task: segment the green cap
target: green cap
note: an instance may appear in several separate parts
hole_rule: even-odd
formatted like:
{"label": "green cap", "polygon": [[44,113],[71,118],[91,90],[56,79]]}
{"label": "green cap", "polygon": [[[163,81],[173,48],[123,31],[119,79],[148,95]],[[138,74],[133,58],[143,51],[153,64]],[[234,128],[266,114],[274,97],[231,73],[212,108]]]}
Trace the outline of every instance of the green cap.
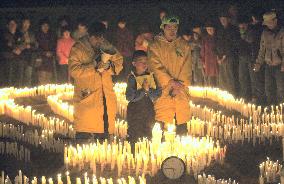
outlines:
{"label": "green cap", "polygon": [[179,25],[179,21],[180,22],[178,17],[176,16],[165,16],[162,20],[162,22],[160,26],[161,29],[163,29],[165,25],[170,24],[175,24]]}

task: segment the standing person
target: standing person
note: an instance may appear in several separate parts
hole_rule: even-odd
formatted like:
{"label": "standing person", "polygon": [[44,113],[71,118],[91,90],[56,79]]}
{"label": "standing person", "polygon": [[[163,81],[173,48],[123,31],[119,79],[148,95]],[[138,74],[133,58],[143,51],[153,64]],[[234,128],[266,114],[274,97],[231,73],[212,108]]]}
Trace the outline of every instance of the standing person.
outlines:
{"label": "standing person", "polygon": [[[252,103],[263,105],[265,105],[266,101],[265,88],[265,64],[263,64],[258,72],[256,72],[253,74],[252,89]],[[252,58],[254,65],[258,56],[260,45],[261,35],[263,31],[262,18],[262,14],[258,12],[254,12],[252,15],[252,21],[251,26],[253,33],[254,38],[253,47],[253,54]]]}
{"label": "standing person", "polygon": [[31,22],[30,18],[26,17],[25,16],[22,20],[22,26],[20,32],[21,30],[22,39],[22,43],[23,53],[22,53],[25,66],[24,67],[24,79],[23,81],[25,86],[32,86],[33,80],[32,75],[33,77],[34,67],[34,62],[36,54],[36,52],[38,48],[38,44],[35,37],[34,33],[30,30]]}
{"label": "standing person", "polygon": [[193,28],[193,38],[189,43],[191,47],[192,51],[192,65],[193,79],[193,83],[194,85],[203,86],[204,82],[203,66],[202,65],[200,53],[201,49],[201,27],[199,26],[197,26]]}
{"label": "standing person", "polygon": [[127,82],[126,94],[126,98],[129,102],[127,108],[127,114],[128,130],[129,140],[135,142],[139,138],[145,137],[145,136],[149,137],[151,134],[151,130],[155,121],[155,115],[153,103],[158,97],[161,91],[157,88],[153,73],[148,72],[147,59],[147,52],[140,50],[134,52],[133,59],[132,63],[134,67],[134,69],[129,76]]}
{"label": "standing person", "polygon": [[239,28],[241,39],[240,38],[239,49],[239,72],[240,92],[240,96],[246,101],[251,101],[252,95],[252,90],[251,86],[253,85],[253,73],[254,75],[252,58],[253,52],[253,44],[254,40],[253,36],[253,32],[249,26],[249,18],[247,17],[243,17],[239,19]]}
{"label": "standing person", "polygon": [[110,28],[110,23],[107,17],[103,16],[99,18],[99,22],[100,22],[105,25],[106,31],[104,38],[105,36],[105,40],[106,38],[111,44],[112,42],[112,34]]}
{"label": "standing person", "polygon": [[57,42],[57,46],[56,53],[59,60],[59,80],[62,84],[63,83],[69,82],[68,65],[68,60],[70,53],[72,47],[75,42],[70,35],[71,31],[69,27],[64,27],[61,29],[62,35],[62,36]]}
{"label": "standing person", "polygon": [[113,43],[114,45],[122,55],[123,57],[123,72],[122,70],[120,77],[119,75],[119,80],[125,81],[127,77],[130,73],[131,65],[131,59],[134,49],[134,38],[132,33],[127,27],[127,22],[125,18],[123,17],[121,17],[118,21],[116,30],[114,31],[113,36]]}
{"label": "standing person", "polygon": [[[2,81],[5,87],[7,85],[11,86],[20,87],[22,84],[23,74],[23,70],[22,50],[23,50],[21,46],[21,35],[19,31],[17,29],[17,23],[15,19],[13,18],[9,18],[7,22],[7,29],[4,33],[3,38],[4,44],[3,49],[3,53],[2,51],[4,61],[2,66],[4,70],[3,73],[3,81]],[[9,80],[5,80],[6,77]]]}
{"label": "standing person", "polygon": [[[77,138],[90,138],[92,133],[103,134],[106,130],[111,138],[114,132],[115,125],[116,107],[117,107],[115,94],[113,88],[112,76],[119,74],[122,68],[123,59],[121,55],[103,36],[105,32],[105,26],[100,23],[95,23],[89,27],[89,36],[87,35],[74,44],[71,50],[69,58],[69,70],[70,74],[74,80],[75,91],[74,96],[74,121]],[[108,126],[104,125],[108,123]]]}
{"label": "standing person", "polygon": [[257,60],[255,66],[255,71],[258,72],[262,64],[266,63],[265,70],[265,91],[267,98],[267,102],[269,105],[273,104],[277,104],[283,102],[284,96],[284,28],[279,25],[277,18],[276,12],[272,11],[270,12],[266,12],[263,16],[263,23],[267,28],[263,32],[261,38],[260,47]]}
{"label": "standing person", "polygon": [[71,27],[70,22],[71,22],[69,17],[65,15],[63,16],[58,19],[58,26],[56,32],[57,39],[61,38],[62,36],[62,29],[66,27]]}
{"label": "standing person", "polygon": [[205,84],[208,86],[215,87],[217,86],[218,68],[217,60],[216,47],[216,42],[215,27],[212,23],[208,22],[205,26],[207,34],[203,39],[202,41],[201,52],[201,61],[203,65],[205,81]]}
{"label": "standing person", "polygon": [[228,8],[228,12],[230,20],[230,23],[235,26],[238,26],[238,8],[237,4],[230,4]]}
{"label": "standing person", "polygon": [[56,42],[55,35],[51,33],[50,28],[50,24],[48,19],[42,19],[40,22],[40,30],[36,37],[38,44],[39,48],[38,49],[38,54],[37,58],[35,62],[35,65],[37,73],[38,84],[41,85],[47,84],[52,82],[53,74],[54,72],[55,74],[55,56]]}
{"label": "standing person", "polygon": [[77,21],[77,25],[76,29],[72,34],[72,38],[76,41],[74,42],[79,41],[79,39],[87,35],[88,35],[88,26],[87,21],[83,18],[79,18]]}
{"label": "standing person", "polygon": [[238,52],[239,33],[236,27],[235,27],[230,24],[228,15],[225,12],[224,14],[220,14],[219,19],[221,26],[217,31],[216,38],[216,42],[217,60],[219,67],[219,74],[218,78],[219,82],[219,87],[224,90],[228,91],[235,96],[239,95],[238,94],[237,88],[238,90],[238,58]]}
{"label": "standing person", "polygon": [[187,30],[183,30],[182,33],[182,38],[189,43],[192,39],[193,35],[193,33],[191,29],[185,29]]}
{"label": "standing person", "polygon": [[153,34],[150,32],[149,27],[148,25],[144,24],[139,27],[139,33],[137,37],[136,36],[135,45],[135,50],[142,50],[146,52],[147,52],[147,50],[150,42],[151,43],[153,40]]}
{"label": "standing person", "polygon": [[188,87],[191,83],[191,50],[189,44],[183,39],[177,35],[179,20],[176,16],[166,16],[163,20],[161,25],[162,33],[155,37],[154,42],[150,45],[148,50],[149,66],[151,71],[153,71],[158,83],[162,90],[162,95],[155,103],[155,113],[156,111],[155,119],[166,124],[171,124],[175,118],[178,125],[177,131],[181,133],[186,131],[186,123],[190,118],[190,113]]}

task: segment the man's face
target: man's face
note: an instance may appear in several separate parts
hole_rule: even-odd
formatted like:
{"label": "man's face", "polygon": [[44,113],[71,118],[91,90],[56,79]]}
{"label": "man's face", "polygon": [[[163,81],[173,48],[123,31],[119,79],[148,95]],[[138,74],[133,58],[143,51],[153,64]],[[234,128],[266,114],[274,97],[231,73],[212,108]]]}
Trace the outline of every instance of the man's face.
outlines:
{"label": "man's face", "polygon": [[41,25],[41,29],[43,33],[47,33],[49,30],[49,24],[45,23]]}
{"label": "man's face", "polygon": [[200,36],[201,34],[201,27],[195,27],[195,29],[194,27],[192,31],[199,34]]}
{"label": "man's face", "polygon": [[277,18],[275,18],[273,19],[266,24],[266,25],[268,28],[268,29],[272,30],[276,28],[278,24],[278,22]]}
{"label": "man's face", "polygon": [[236,15],[237,17],[238,12],[238,8],[234,5],[230,6],[230,7],[228,11],[230,15],[235,17]]}
{"label": "man's face", "polygon": [[229,24],[229,18],[227,17],[219,17],[220,22],[222,25],[222,26],[226,28]]}
{"label": "man's face", "polygon": [[96,49],[100,47],[100,46],[104,40],[105,39],[101,36],[90,36],[89,40],[93,48],[97,48]]}
{"label": "man's face", "polygon": [[29,19],[25,19],[27,20],[23,20],[22,25],[22,29],[24,30],[28,30],[30,27],[31,23]]}
{"label": "man's face", "polygon": [[212,27],[206,27],[206,30],[209,35],[212,36],[215,34],[215,29]]}
{"label": "man's face", "polygon": [[17,28],[17,24],[15,20],[11,20],[8,24],[8,28],[10,32],[15,32]]}
{"label": "man's face", "polygon": [[118,26],[120,29],[124,29],[126,26],[126,22],[120,22],[119,21]]}
{"label": "man's face", "polygon": [[173,41],[177,36],[178,26],[177,24],[166,24],[164,28],[164,34],[165,38],[169,41]]}
{"label": "man's face", "polygon": [[139,57],[138,57],[134,63],[133,61],[134,68],[135,66],[136,72],[137,72],[141,73],[146,71],[148,69],[147,62],[147,57],[143,56]]}

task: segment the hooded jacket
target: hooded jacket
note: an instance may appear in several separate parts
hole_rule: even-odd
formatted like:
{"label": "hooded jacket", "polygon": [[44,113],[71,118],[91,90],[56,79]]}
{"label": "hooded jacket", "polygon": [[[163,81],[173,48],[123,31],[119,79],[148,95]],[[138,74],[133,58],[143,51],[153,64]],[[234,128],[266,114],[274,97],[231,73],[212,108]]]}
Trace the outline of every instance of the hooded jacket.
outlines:
{"label": "hooded jacket", "polygon": [[[94,65],[94,59],[98,58],[99,52],[92,47],[88,40],[88,36],[82,38],[72,47],[69,58],[69,68],[70,74],[74,79],[75,83],[74,96],[74,118],[75,128],[77,132],[104,133],[104,122],[103,118],[104,112],[103,97],[105,97],[107,109],[109,128],[109,132],[111,135],[114,131],[114,127],[116,112],[116,97],[113,88],[112,75],[117,74],[122,70],[122,65],[123,59],[120,53],[116,49],[116,53],[110,59],[113,64],[114,68],[106,71],[102,73],[97,72]],[[107,41],[103,44],[110,45]]]}
{"label": "hooded jacket", "polygon": [[[156,77],[158,85],[162,88],[162,96],[155,102],[156,120],[164,122],[169,123],[173,122],[174,117],[176,114],[177,123],[184,123],[189,120],[189,101],[188,90],[187,86],[189,86],[191,81],[192,73],[191,49],[188,43],[180,37],[171,42],[167,41],[165,37],[161,34],[156,36],[153,43],[149,45],[148,54],[148,60],[150,69]],[[170,96],[168,82],[173,79],[177,80],[185,86],[184,91],[180,94],[174,97]]]}

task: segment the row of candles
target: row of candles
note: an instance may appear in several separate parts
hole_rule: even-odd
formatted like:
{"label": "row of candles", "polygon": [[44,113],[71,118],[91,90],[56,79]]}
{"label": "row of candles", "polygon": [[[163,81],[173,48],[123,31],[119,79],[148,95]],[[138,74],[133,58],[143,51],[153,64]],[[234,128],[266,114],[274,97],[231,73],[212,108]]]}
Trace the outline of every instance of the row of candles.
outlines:
{"label": "row of candles", "polygon": [[[153,137],[151,141],[146,138],[144,138],[135,143],[134,148],[132,150],[130,143],[126,141],[122,142],[115,140],[110,143],[106,140],[102,143],[98,142],[84,145],[70,146],[65,147],[64,156],[65,165],[67,169],[74,168],[82,169],[89,166],[95,174],[99,165],[102,173],[107,166],[111,170],[117,169],[117,174],[119,178],[123,171],[130,173],[134,170],[137,177],[140,174],[149,174],[153,176],[158,172],[164,159],[170,156],[177,156],[186,162],[188,174],[193,174],[197,179],[197,174],[199,173],[214,160],[218,161],[222,163],[226,152],[226,148],[221,148],[218,142],[215,143],[212,139],[207,137],[199,138],[188,136],[181,137],[177,136],[175,130],[169,126],[168,131],[163,132],[157,123],[152,130],[152,135]],[[166,141],[162,141],[163,138]]]}
{"label": "row of candles", "polygon": [[[189,92],[192,97],[196,97],[209,99],[218,103],[224,107],[230,110],[234,110],[239,112],[246,117],[254,116],[252,115],[254,114],[258,114],[259,116],[262,112],[262,108],[261,106],[257,106],[254,104],[249,103],[245,103],[243,99],[237,99],[231,94],[218,88],[189,86]],[[271,106],[271,114],[279,113],[282,117],[283,113],[283,106],[284,104],[280,104],[276,106]],[[267,113],[268,107],[263,108],[264,113]]]}
{"label": "row of candles", "polygon": [[30,150],[22,145],[21,145],[16,142],[0,142],[0,155],[7,155],[15,157],[18,161],[19,160],[26,162],[29,162],[30,160]]}
{"label": "row of candles", "polygon": [[13,99],[8,99],[10,100],[5,100],[5,103],[3,103],[4,107],[4,114],[13,118],[27,125],[36,126],[41,128],[44,129],[52,131],[55,133],[70,137],[72,138],[75,137],[75,132],[73,128],[72,124],[69,123],[65,121],[55,117],[48,117],[43,114],[39,113],[30,106],[24,106],[16,104]]}
{"label": "row of candles", "polygon": [[269,140],[272,145],[273,138],[280,139],[280,137],[284,135],[284,124],[282,123],[265,124],[255,125],[252,123],[247,123],[243,121],[237,121],[237,123],[233,123],[231,120],[227,121],[224,125],[213,122],[204,121],[194,117],[187,123],[188,134],[192,135],[203,136],[209,136],[215,138],[219,140],[223,140],[230,144],[233,143],[240,142],[244,143],[245,141],[250,142],[254,145],[258,142],[259,143],[265,143],[266,140]]}
{"label": "row of candles", "polygon": [[[86,172],[83,177],[76,177],[75,179],[71,178],[69,173],[67,170],[66,174],[65,172],[66,176],[64,180],[62,174],[58,174],[57,179],[49,178],[45,177],[47,176],[42,176],[41,178],[33,177],[34,178],[29,178],[23,174],[21,170],[19,170],[18,175],[15,177],[14,182],[16,184],[30,184],[28,183],[35,184],[72,184],[72,180],[74,184],[146,184],[146,180],[144,176],[139,176],[137,180],[129,175],[126,179],[124,178],[119,178],[116,180],[112,178],[107,178],[101,177],[97,178],[96,175],[92,175],[90,178]],[[12,182],[8,175],[5,176],[5,174],[3,170],[1,173],[0,179],[0,183],[3,184],[12,184]]]}
{"label": "row of candles", "polygon": [[72,122],[74,121],[74,116],[73,118],[74,111],[74,107],[73,105],[69,105],[67,102],[63,102],[63,100],[70,100],[73,98],[74,92],[67,92],[63,93],[59,93],[55,95],[50,95],[47,97],[47,101],[52,110],[55,114],[58,114],[62,116]]}
{"label": "row of candles", "polygon": [[1,99],[6,98],[13,99],[22,97],[26,97],[47,96],[59,93],[67,92],[71,92],[74,91],[74,86],[71,84],[46,84],[48,85],[43,85],[35,87],[29,88],[28,87],[22,88],[16,88],[12,87],[8,88],[4,88],[0,89],[0,94],[4,94],[6,95],[1,95]]}
{"label": "row of candles", "polygon": [[[68,102],[64,102],[64,100],[71,100],[73,97],[74,93],[72,92],[66,92],[64,93],[59,93],[55,95],[51,95],[47,97],[47,101],[49,105],[54,113],[64,117],[70,121],[72,122],[74,120],[73,116],[74,112],[74,106],[69,104]],[[128,125],[126,121],[118,119],[116,119],[115,124],[115,130],[114,135],[117,137],[125,139],[127,137],[127,133]]]}
{"label": "row of candles", "polygon": [[48,130],[42,130],[40,136],[37,129],[33,130],[35,131],[29,130],[28,130],[24,132],[24,129],[22,125],[18,125],[16,126],[12,124],[9,124],[0,122],[0,138],[7,138],[25,143],[36,147],[40,147],[45,150],[52,152],[63,152],[64,148],[64,143],[63,141],[58,139],[58,140],[54,139],[53,134],[53,132]]}
{"label": "row of candles", "polygon": [[[277,159],[276,163],[268,158],[267,159],[267,160],[261,163],[259,166],[260,173],[259,178],[259,184],[272,183],[276,183],[278,179],[280,176],[280,172],[282,168],[282,166]],[[284,178],[281,177],[280,180],[281,180],[281,184],[284,184]]]}
{"label": "row of candles", "polygon": [[[223,91],[217,88],[203,87],[199,87],[191,86],[189,88],[189,92],[192,97],[197,97],[211,100],[216,102],[229,110],[234,110],[240,113],[245,117],[250,118],[256,123],[264,122],[267,123],[283,122],[283,104],[276,106],[271,106],[270,108],[266,107],[262,109],[262,106],[256,106],[255,104],[245,103],[243,99],[237,99],[233,97],[234,96],[230,94],[226,91]],[[126,114],[128,101],[126,100],[125,93],[127,85],[126,83],[115,83],[114,90],[116,94],[118,102],[117,107],[117,112],[122,118],[126,118]],[[214,111],[207,107],[207,113],[202,114],[204,111],[195,112],[203,116],[208,120],[212,115],[216,113],[221,113],[219,112],[209,112]],[[190,101],[190,107],[201,107],[198,109],[202,109],[202,106],[195,105]]]}
{"label": "row of candles", "polygon": [[222,179],[216,179],[215,176],[211,175],[209,175],[207,176],[204,172],[202,175],[198,175],[198,178],[197,183],[200,184],[239,184],[236,181],[229,178],[228,180]]}

